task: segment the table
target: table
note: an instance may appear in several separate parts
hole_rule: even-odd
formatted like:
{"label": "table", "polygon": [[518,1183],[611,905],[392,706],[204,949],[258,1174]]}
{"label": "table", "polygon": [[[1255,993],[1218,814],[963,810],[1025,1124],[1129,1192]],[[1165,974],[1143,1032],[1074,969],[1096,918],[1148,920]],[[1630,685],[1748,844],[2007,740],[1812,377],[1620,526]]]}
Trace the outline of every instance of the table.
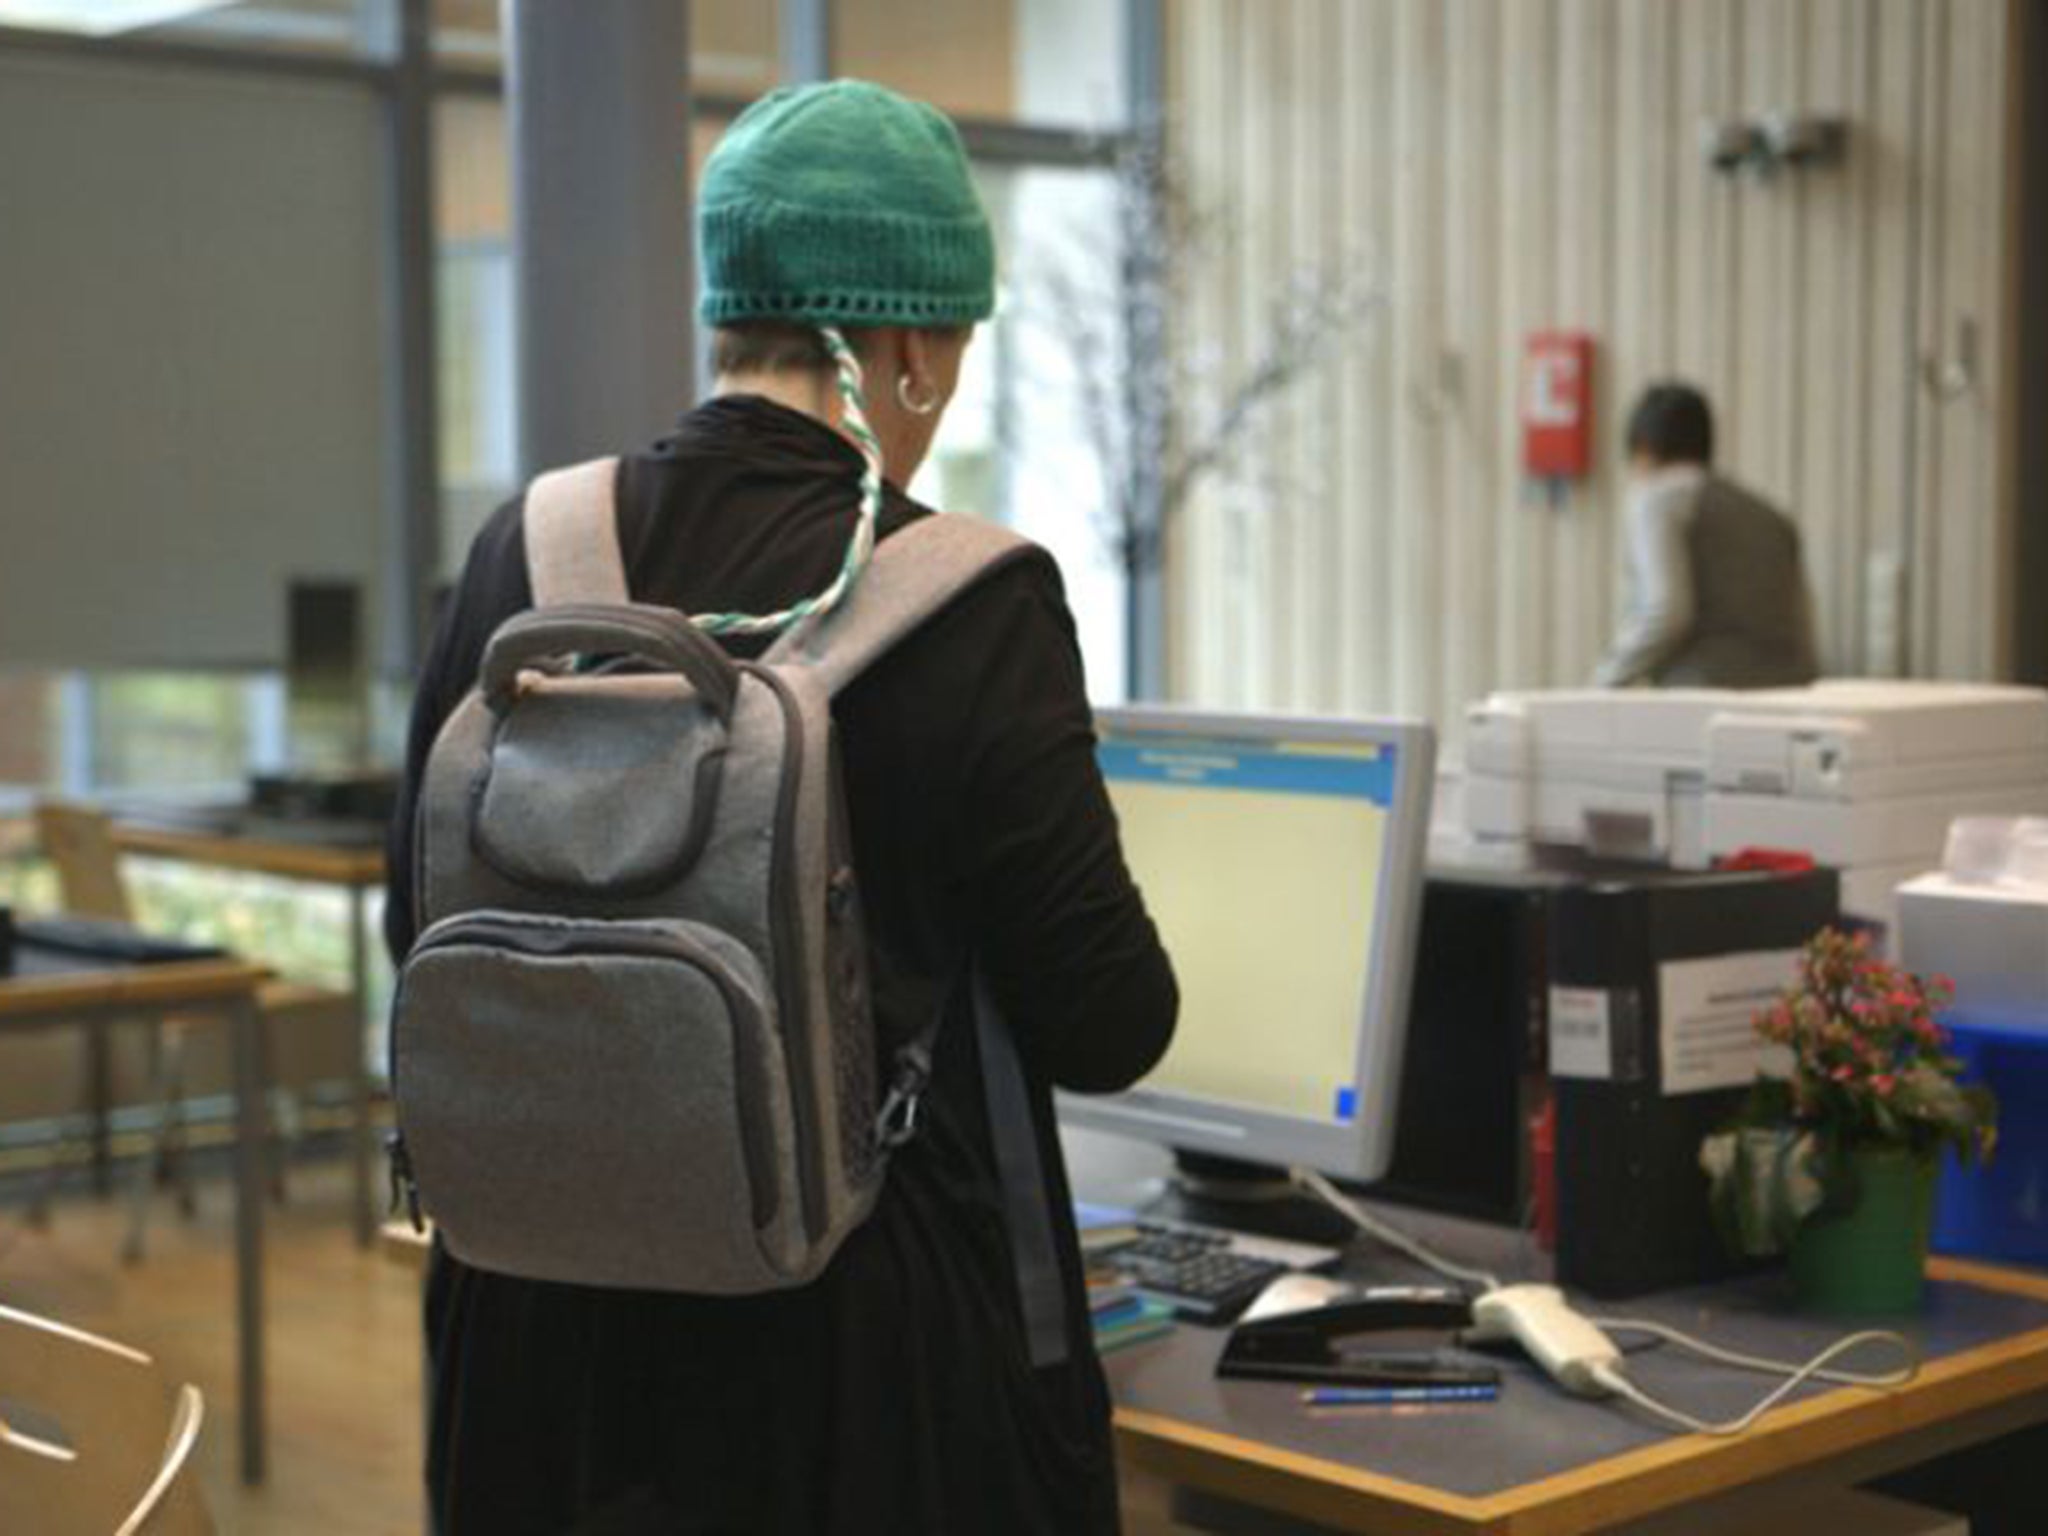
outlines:
{"label": "table", "polygon": [[[1223,1331],[1188,1327],[1107,1357],[1120,1455],[1126,1463],[1186,1487],[1344,1531],[1427,1536],[1566,1536],[1708,1502],[1731,1510],[1794,1483],[1850,1485],[2048,1420],[2048,1275],[1935,1258],[1926,1309],[1904,1328],[1920,1339],[1928,1360],[1914,1383],[1887,1392],[1814,1386],[1735,1439],[1670,1433],[1618,1405],[1570,1398],[1526,1361],[1506,1360],[1498,1403],[1313,1415],[1300,1408],[1295,1386],[1215,1379]],[[1790,1307],[1784,1276],[1776,1273],[1617,1303],[1582,1305],[1594,1315],[1648,1317],[1734,1347],[1801,1360],[1859,1324],[1801,1316]],[[1127,1205],[1155,1204],[1165,1157],[1094,1133],[1069,1130],[1063,1137],[1080,1198]],[[1768,1378],[1700,1366],[1662,1349],[1630,1362],[1646,1386],[1708,1418],[1732,1417],[1773,1384]],[[1380,1205],[1380,1214],[1458,1259],[1481,1263],[1512,1279],[1544,1278],[1546,1265],[1502,1229]],[[1372,1277],[1407,1284],[1423,1277],[1405,1262],[1361,1246]],[[1721,1526],[1738,1531],[1746,1522],[1732,1512]]]}
{"label": "table", "polygon": [[0,977],[0,1034],[87,1026],[141,1013],[219,1014],[231,1029],[236,1111],[235,1151],[236,1309],[242,1476],[247,1484],[261,1483],[266,1470],[262,1248],[266,1183],[261,1024],[255,993],[271,974],[261,966],[230,958],[129,965],[63,954],[18,941],[13,971]]}
{"label": "table", "polygon": [[[1115,1430],[1123,1463],[1232,1501],[1347,1531],[1425,1536],[1566,1536],[1709,1501],[1729,1513],[1726,1529],[1744,1528],[1738,1510],[1797,1481],[1849,1485],[2048,1419],[2048,1277],[1938,1258],[1930,1263],[1932,1317],[1959,1311],[1984,1338],[1931,1360],[1913,1384],[1890,1392],[1820,1388],[1776,1411],[1743,1438],[1666,1434],[1609,1406],[1567,1399],[1530,1367],[1509,1365],[1501,1402],[1313,1417],[1299,1409],[1292,1386],[1215,1381],[1213,1367],[1223,1331],[1189,1327],[1111,1355],[1105,1362],[1115,1400]],[[1645,1312],[1712,1332],[1712,1310],[1694,1293],[1676,1293],[1620,1312]],[[384,1226],[380,1245],[392,1261],[423,1270],[431,1241],[402,1221]],[[1707,1413],[1731,1412],[1770,1383],[1737,1374],[1696,1400]],[[1388,1470],[1421,1459],[1464,1477],[1465,1489],[1445,1487]],[[1560,1444],[1582,1439],[1588,1450],[1547,1473],[1519,1478],[1512,1467],[1556,1459]],[[1793,1334],[1832,1336],[1841,1323],[1778,1318]],[[1664,1389],[1701,1393],[1699,1373],[1668,1368]],[[1767,1281],[1704,1288],[1742,1305]],[[1491,1466],[1511,1469],[1491,1490],[1473,1491]],[[1809,1354],[1813,1346],[1787,1338],[1785,1345]]]}
{"label": "table", "polygon": [[[1587,1531],[1789,1481],[1859,1482],[2048,1418],[2048,1279],[1936,1259],[1932,1264],[1930,1350],[1942,1350],[1910,1385],[1887,1392],[1825,1388],[1795,1400],[1737,1439],[1664,1434],[1623,1409],[1569,1398],[1526,1365],[1508,1364],[1500,1402],[1375,1415],[1311,1416],[1278,1384],[1217,1382],[1212,1373],[1221,1333],[1191,1328],[1109,1358],[1120,1452],[1129,1461],[1177,1483],[1348,1531],[1520,1536]],[[1701,1371],[1665,1361],[1658,1386],[1717,1415],[1732,1411],[1770,1384],[1763,1378]],[[1731,1314],[1683,1293],[1619,1311],[1644,1312],[1713,1335]],[[1804,1320],[1787,1353],[1809,1354],[1844,1324]],[[1750,1299],[1736,1287],[1737,1310]]]}
{"label": "table", "polygon": [[[115,823],[115,840],[123,853],[179,861],[340,887],[347,892],[349,905],[350,989],[359,1019],[366,1014],[368,990],[367,894],[385,883],[386,858],[381,844],[337,839],[331,834],[335,824],[309,820],[296,838],[290,823],[275,819],[265,820],[260,831],[239,829],[232,824],[184,826],[156,819],[122,819]],[[354,1056],[352,1166],[356,1234],[359,1245],[368,1246],[375,1231],[374,1139],[370,1119],[371,1080],[362,1050]]]}

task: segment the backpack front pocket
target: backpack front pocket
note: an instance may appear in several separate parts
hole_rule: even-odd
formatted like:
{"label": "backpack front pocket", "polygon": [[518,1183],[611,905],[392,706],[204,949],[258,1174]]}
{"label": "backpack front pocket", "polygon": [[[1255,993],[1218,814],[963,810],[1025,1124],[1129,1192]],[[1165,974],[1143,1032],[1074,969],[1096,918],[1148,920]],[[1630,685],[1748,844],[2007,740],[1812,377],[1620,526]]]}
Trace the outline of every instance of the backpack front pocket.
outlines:
{"label": "backpack front pocket", "polygon": [[760,966],[742,944],[700,924],[668,920],[584,921],[484,910],[444,920],[427,930],[402,968],[394,1010],[393,1087],[405,1149],[424,1204],[457,1257],[478,1267],[534,1278],[724,1294],[773,1288],[793,1261],[801,1226],[786,1066]]}

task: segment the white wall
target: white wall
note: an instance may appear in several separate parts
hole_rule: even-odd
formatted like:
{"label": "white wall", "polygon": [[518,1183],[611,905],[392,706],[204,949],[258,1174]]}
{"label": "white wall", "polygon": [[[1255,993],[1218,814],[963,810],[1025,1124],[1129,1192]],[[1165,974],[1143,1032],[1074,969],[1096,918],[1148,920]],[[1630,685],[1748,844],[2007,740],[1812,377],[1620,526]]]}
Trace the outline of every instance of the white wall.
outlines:
{"label": "white wall", "polygon": [[372,603],[387,467],[378,119],[369,92],[345,86],[231,79],[192,70],[0,58],[0,663],[73,666],[265,664],[282,659],[286,586],[291,577],[357,579]]}
{"label": "white wall", "polygon": [[[1388,297],[1381,324],[1270,418],[1261,442],[1291,490],[1275,501],[1238,486],[1211,489],[1172,548],[1170,676],[1183,697],[1235,705],[1426,713],[1444,721],[1488,688],[1578,682],[1596,662],[1612,624],[1621,419],[1646,380],[1675,375],[1697,380],[1719,406],[1723,466],[1787,505],[1806,531],[1829,669],[1987,677],[2005,667],[2012,616],[2001,579],[2011,538],[1998,466],[2003,388],[2007,0],[1169,0],[1173,131],[1201,199],[1238,217],[1243,239],[1199,287],[1183,336],[1241,359],[1251,350],[1275,283],[1306,252],[1363,249]],[[1598,337],[1600,474],[1553,507],[1521,477],[1515,395],[1523,336],[1549,325],[1589,329]],[[1697,120],[1776,108],[1839,113],[1851,122],[1847,163],[1766,180],[1712,176],[1697,153]],[[1966,321],[1978,334],[1978,383],[1944,404],[1922,383],[1922,361],[1950,355]]]}

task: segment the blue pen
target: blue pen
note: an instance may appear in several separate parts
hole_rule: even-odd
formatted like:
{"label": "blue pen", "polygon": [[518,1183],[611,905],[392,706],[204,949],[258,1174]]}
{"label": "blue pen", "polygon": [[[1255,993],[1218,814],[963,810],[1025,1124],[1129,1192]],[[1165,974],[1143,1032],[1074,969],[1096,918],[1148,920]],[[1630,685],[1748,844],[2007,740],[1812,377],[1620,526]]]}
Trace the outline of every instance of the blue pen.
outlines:
{"label": "blue pen", "polygon": [[1429,1404],[1497,1400],[1498,1386],[1493,1383],[1314,1388],[1301,1392],[1301,1402],[1310,1407]]}

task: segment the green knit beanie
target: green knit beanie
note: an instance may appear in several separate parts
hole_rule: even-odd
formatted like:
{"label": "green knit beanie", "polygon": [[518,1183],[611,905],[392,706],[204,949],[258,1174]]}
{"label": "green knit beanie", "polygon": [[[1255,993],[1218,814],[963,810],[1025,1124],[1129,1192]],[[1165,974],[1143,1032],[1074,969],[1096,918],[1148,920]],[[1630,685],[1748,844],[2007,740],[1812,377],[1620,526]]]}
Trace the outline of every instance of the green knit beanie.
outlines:
{"label": "green knit beanie", "polygon": [[723,135],[706,165],[698,201],[700,316],[709,325],[764,318],[850,326],[965,324],[986,318],[994,308],[994,242],[955,127],[939,110],[863,80],[846,80],[775,90],[746,109]]}

